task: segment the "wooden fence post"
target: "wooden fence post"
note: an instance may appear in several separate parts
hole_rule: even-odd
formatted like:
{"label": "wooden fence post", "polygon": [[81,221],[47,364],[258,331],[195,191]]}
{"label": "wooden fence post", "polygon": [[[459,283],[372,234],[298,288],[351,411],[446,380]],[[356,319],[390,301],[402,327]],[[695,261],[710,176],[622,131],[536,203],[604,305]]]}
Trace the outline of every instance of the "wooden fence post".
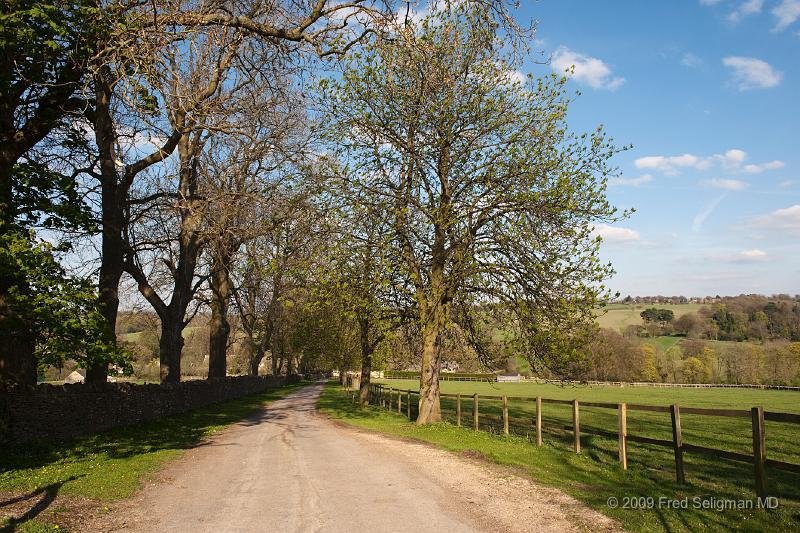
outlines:
{"label": "wooden fence post", "polygon": [[754,407],[751,409],[752,425],[753,455],[754,459],[755,486],[757,495],[762,500],[767,497],[765,463],[766,459],[765,440],[764,415],[763,407]]}
{"label": "wooden fence post", "polygon": [[536,400],[536,418],[535,422],[536,428],[536,446],[542,446],[542,406],[541,397],[537,395]]}
{"label": "wooden fence post", "polygon": [[412,416],[411,407],[411,392],[409,389],[407,392],[407,415],[410,421]]}
{"label": "wooden fence post", "polygon": [[627,407],[626,403],[620,403],[618,406],[618,452],[620,464],[625,471],[628,467],[627,450]]}
{"label": "wooden fence post", "polygon": [[670,406],[671,419],[672,421],[673,444],[676,468],[676,479],[679,484],[685,483],[685,476],[683,458],[683,452],[682,433],[680,415],[680,410],[678,404],[674,404]]}
{"label": "wooden fence post", "polygon": [[456,413],[457,423],[457,427],[461,427],[461,394],[459,393],[457,394]]}
{"label": "wooden fence post", "polygon": [[504,435],[509,435],[509,426],[508,403],[508,399],[505,395],[502,397],[503,407],[503,431]]}
{"label": "wooden fence post", "polygon": [[398,414],[402,414],[402,391],[398,389],[397,402],[397,412]]}
{"label": "wooden fence post", "polygon": [[479,397],[476,392],[473,396],[473,416],[474,430],[477,431],[479,430]]}
{"label": "wooden fence post", "polygon": [[575,453],[581,453],[580,434],[579,411],[579,403],[576,398],[573,402],[573,414],[574,436],[574,447]]}

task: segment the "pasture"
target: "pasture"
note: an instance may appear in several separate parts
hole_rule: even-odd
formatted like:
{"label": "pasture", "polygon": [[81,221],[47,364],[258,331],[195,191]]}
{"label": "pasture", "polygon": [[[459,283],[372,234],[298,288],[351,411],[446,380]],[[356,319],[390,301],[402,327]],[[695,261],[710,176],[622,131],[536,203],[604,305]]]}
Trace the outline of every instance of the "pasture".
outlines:
{"label": "pasture", "polygon": [[644,323],[640,315],[641,312],[648,308],[653,307],[661,309],[668,309],[673,311],[675,318],[677,318],[684,314],[696,312],[705,304],[688,303],[688,304],[610,304],[597,310],[597,321],[600,327],[613,329],[619,331],[630,325],[641,325]]}

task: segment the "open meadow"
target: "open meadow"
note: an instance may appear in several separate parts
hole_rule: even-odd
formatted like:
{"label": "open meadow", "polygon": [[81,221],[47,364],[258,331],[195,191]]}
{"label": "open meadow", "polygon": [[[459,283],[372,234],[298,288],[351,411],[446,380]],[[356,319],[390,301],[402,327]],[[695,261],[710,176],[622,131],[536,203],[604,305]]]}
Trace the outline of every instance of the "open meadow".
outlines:
{"label": "open meadow", "polygon": [[704,304],[691,303],[685,304],[626,304],[616,303],[607,305],[605,307],[597,309],[597,320],[600,327],[613,329],[618,331],[623,330],[630,325],[643,325],[644,323],[640,315],[641,312],[648,308],[654,307],[660,309],[667,309],[673,311],[675,319],[687,313],[696,313]]}

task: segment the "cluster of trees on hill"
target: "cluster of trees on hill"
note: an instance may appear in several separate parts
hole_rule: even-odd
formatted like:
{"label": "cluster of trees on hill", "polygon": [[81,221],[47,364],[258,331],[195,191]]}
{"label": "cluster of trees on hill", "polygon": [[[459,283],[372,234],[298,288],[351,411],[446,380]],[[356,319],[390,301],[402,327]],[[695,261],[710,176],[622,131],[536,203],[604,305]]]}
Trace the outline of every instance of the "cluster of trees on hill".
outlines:
{"label": "cluster of trees on hill", "polygon": [[701,307],[696,313],[685,313],[676,318],[672,309],[648,308],[640,313],[645,325],[641,326],[632,325],[625,330],[626,336],[637,335],[676,335],[692,338],[729,341],[742,341],[753,340],[758,341],[782,339],[795,342],[800,340],[800,300],[786,296],[769,297],[758,295],[750,295],[727,298],[718,303]]}
{"label": "cluster of trees on hill", "polygon": [[750,342],[712,342],[696,339],[685,340],[665,351],[654,343],[624,336],[610,329],[602,329],[585,350],[585,359],[582,366],[576,367],[574,377],[581,379],[608,381],[694,383],[753,384],[800,386],[800,342],[774,341],[758,344]]}
{"label": "cluster of trees on hill", "polygon": [[[556,372],[570,364],[592,330],[596,304],[609,296],[603,284],[612,267],[599,261],[594,226],[624,217],[605,198],[606,179],[615,172],[607,163],[618,150],[600,129],[576,136],[565,123],[570,100],[563,75],[521,81],[514,71],[533,32],[517,24],[510,11],[515,2],[484,0],[432,2],[423,13],[412,14],[413,2],[380,0],[327,1],[262,0],[241,4],[176,1],[96,3],[44,0],[2,2],[0,141],[0,380],[32,384],[37,366],[60,365],[69,357],[87,370],[87,382],[105,383],[110,363],[131,365],[131,354],[116,338],[122,289],[129,283],[156,317],[159,376],[164,383],[180,380],[186,328],[197,315],[207,317],[208,378],[226,376],[233,344],[253,374],[268,355],[273,373],[361,365],[364,399],[373,358],[406,350],[421,361],[420,424],[440,419],[438,379],[443,353],[455,346],[468,347],[473,357],[490,364],[504,348]],[[328,79],[315,80],[326,57],[335,71]],[[93,245],[96,253],[59,261],[86,248]]]}

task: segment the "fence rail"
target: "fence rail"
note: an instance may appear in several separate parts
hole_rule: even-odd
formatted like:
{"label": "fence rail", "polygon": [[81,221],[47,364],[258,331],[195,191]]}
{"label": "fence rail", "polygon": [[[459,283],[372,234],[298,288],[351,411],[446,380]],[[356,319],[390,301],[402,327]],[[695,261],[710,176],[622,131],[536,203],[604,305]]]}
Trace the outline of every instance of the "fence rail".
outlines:
{"label": "fence rail", "polygon": [[[475,394],[468,396],[452,393],[439,393],[442,398],[455,399],[456,426],[462,426],[463,411],[462,402],[467,401],[472,404],[472,428],[477,431],[481,429],[481,420],[492,429],[492,422],[502,426],[502,434],[509,435],[511,426],[529,428],[535,431],[535,445],[542,446],[542,404],[571,405],[572,423],[554,427],[572,434],[572,445],[575,453],[581,453],[581,433],[614,439],[618,440],[618,459],[623,470],[628,468],[628,442],[634,442],[673,449],[677,483],[685,483],[684,453],[690,453],[752,464],[757,497],[767,498],[767,468],[796,473],[800,473],[800,465],[767,458],[765,448],[765,431],[764,424],[766,420],[800,425],[800,414],[764,411],[763,407],[754,407],[750,410],[683,407],[676,404],[665,406],[619,403],[584,402],[528,396],[484,395]],[[681,414],[722,417],[750,418],[752,432],[753,454],[748,454],[684,443],[681,422]],[[642,435],[632,435],[628,433],[627,414],[629,410],[670,413],[672,432],[672,440],[652,438]],[[418,391],[407,389],[398,389],[380,384],[371,384],[369,390],[369,403],[403,413],[413,421],[412,396],[420,396]],[[617,432],[580,425],[580,407],[586,407],[615,410],[617,414]],[[535,402],[535,415],[532,420],[509,417],[508,401],[526,401]],[[480,412],[480,400],[502,401],[502,416]],[[352,401],[357,401],[356,393],[352,393]]]}

